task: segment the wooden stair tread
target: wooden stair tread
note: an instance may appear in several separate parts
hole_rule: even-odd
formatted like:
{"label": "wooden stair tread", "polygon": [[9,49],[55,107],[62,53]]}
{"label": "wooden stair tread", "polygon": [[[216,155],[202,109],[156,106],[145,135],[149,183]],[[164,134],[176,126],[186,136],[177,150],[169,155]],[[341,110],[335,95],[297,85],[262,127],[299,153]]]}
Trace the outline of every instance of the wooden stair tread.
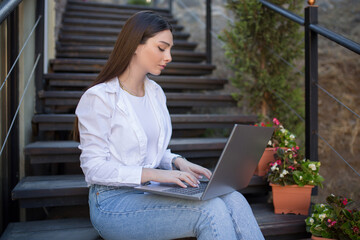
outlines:
{"label": "wooden stair tread", "polygon": [[[257,120],[257,116],[245,115],[207,114],[170,114],[171,120],[172,121],[173,135],[174,138],[185,137],[199,137],[204,135],[206,130],[213,129],[217,129],[221,128],[229,130],[236,124],[254,124]],[[75,119],[75,114],[48,114],[37,114],[33,116],[33,123],[37,125],[39,132],[48,131],[52,132],[57,131],[73,131],[73,123]]]}
{"label": "wooden stair tread", "polygon": [[[125,21],[114,20],[94,19],[83,19],[67,17],[62,20],[64,26],[69,26],[67,25],[76,26],[85,26],[102,27],[107,28],[118,27],[120,28],[124,26],[125,22]],[[173,25],[173,31],[182,31],[185,27],[178,25]]]}
{"label": "wooden stair tread", "polygon": [[[76,26],[64,26],[61,30],[60,34],[59,35],[60,39],[64,36],[69,35],[82,36],[86,37],[90,37],[97,38],[100,34],[101,38],[105,36],[114,38],[114,42],[116,41],[117,37],[117,36],[121,30],[121,28],[105,28],[101,27],[83,26],[78,26],[74,25]],[[180,39],[185,40],[189,38],[190,34],[188,33],[176,31],[172,33],[174,39]]]}
{"label": "wooden stair tread", "polygon": [[[225,79],[221,79],[212,77],[202,76],[167,76],[161,75],[159,76],[149,76],[149,78],[159,83],[169,82],[190,84],[196,82],[204,84],[226,84],[228,81]],[[47,73],[49,74],[44,74],[44,78],[48,80],[76,80],[93,81],[97,78],[95,77],[99,74],[93,73]]]}
{"label": "wooden stair tread", "polygon": [[[51,60],[51,64],[82,64],[99,65],[103,65],[105,64],[107,60],[103,59],[75,59],[63,58],[59,58],[57,59],[53,59]],[[215,66],[211,64],[197,64],[182,62],[169,62],[166,67],[169,68],[183,68],[202,69],[208,69],[212,70],[216,67]]]}
{"label": "wooden stair tread", "polygon": [[[83,46],[62,46],[57,48],[56,56],[59,58],[80,58],[103,59],[107,59],[111,52],[113,48],[112,46],[101,46],[103,47],[95,46]],[[206,54],[201,52],[196,52],[187,50],[175,49],[172,52],[172,62],[200,62],[206,60]]]}
{"label": "wooden stair tread", "polygon": [[[233,99],[232,98],[231,94],[215,93],[210,93],[206,94],[202,93],[172,93],[166,92],[168,93],[165,93],[167,100],[209,100],[207,101],[215,100],[219,100],[230,101]],[[50,91],[40,91],[39,94],[40,98],[72,98],[77,97],[75,98],[80,98],[84,92],[85,91],[56,91],[52,90]]]}
{"label": "wooden stair tread", "polygon": [[[71,52],[69,51],[76,52],[83,52],[102,53],[109,53],[113,50],[113,46],[105,46],[101,47],[97,46],[62,46],[57,48],[58,51],[62,51]],[[206,53],[186,50],[176,50],[176,49],[171,51],[172,56],[181,55],[179,56],[199,57],[206,57]]]}
{"label": "wooden stair tread", "polygon": [[[12,192],[12,200],[23,199],[30,199],[58,197],[75,196],[88,196],[88,188],[85,179],[84,175],[60,175],[38,176],[28,176],[23,178],[15,187]],[[258,188],[262,186],[268,186],[267,182],[261,177],[254,175],[251,180],[248,187],[239,192],[246,193],[254,193],[258,192]]]}
{"label": "wooden stair tread", "polygon": [[[257,119],[256,115],[250,116],[252,115],[237,115],[215,114],[171,114],[170,116],[173,124],[178,123],[254,123]],[[35,114],[33,118],[33,123],[50,122],[54,123],[59,122],[72,123],[75,118],[75,114]]]}
{"label": "wooden stair tread", "polygon": [[305,232],[306,225],[305,224],[305,220],[307,216],[287,214],[288,215],[280,214],[274,214],[273,208],[272,204],[252,204],[251,207],[264,236],[271,236],[291,234],[301,233]]}
{"label": "wooden stair tread", "polygon": [[[58,163],[79,163],[80,150],[78,148],[79,143],[75,141],[38,141],[25,145],[24,152],[30,159],[31,164]],[[194,159],[201,160],[199,159],[219,158],[228,138],[174,138],[170,141],[169,148],[173,151],[187,158],[191,161]]]}
{"label": "wooden stair tread", "polygon": [[[227,138],[180,138],[178,139],[171,139],[169,147],[173,151],[180,151],[205,150],[203,151],[212,150],[221,150],[224,148]],[[43,154],[43,153],[56,155],[62,153],[66,154],[69,153],[80,153],[80,150],[78,148],[79,142],[73,141],[38,141],[26,145],[24,150],[26,155],[35,154]]]}
{"label": "wooden stair tread", "polygon": [[72,218],[68,219],[44,220],[38,221],[18,222],[14,223],[10,223],[3,234],[1,238],[3,240],[38,240],[42,239],[63,240],[95,240],[100,239],[98,233],[93,227],[89,219],[85,218]]}
{"label": "wooden stair tread", "polygon": [[[56,45],[58,46],[56,47],[63,46],[79,46],[77,45],[84,46],[82,45],[97,46],[101,47],[104,46],[109,46],[113,47],[115,43],[115,41],[113,37],[105,36],[101,38],[89,36],[77,36],[71,35],[67,34],[69,35],[62,35],[60,39],[62,41],[57,41]],[[180,50],[189,50],[193,51],[197,46],[197,43],[193,42],[189,42],[186,40],[178,39],[174,39],[174,45],[172,49],[175,50],[179,49]]]}
{"label": "wooden stair tread", "polygon": [[136,12],[144,10],[151,10],[156,12],[162,15],[167,15],[171,16],[168,9],[152,7],[148,6],[134,5],[127,5],[129,4],[124,5],[107,3],[89,2],[78,1],[74,1],[68,0],[68,4],[67,7],[70,8],[66,10],[74,10],[71,8],[78,7],[80,11],[87,8],[91,8],[95,10],[98,9],[119,10],[123,12],[116,12],[122,15],[131,15]]}
{"label": "wooden stair tread", "polygon": [[[86,19],[88,18],[93,19],[104,19],[111,20],[126,21],[129,17],[129,15],[120,15],[117,13],[100,13],[92,12],[72,11],[67,11],[63,13],[64,18],[65,17],[68,17]],[[178,22],[176,19],[172,18],[167,18],[167,21],[171,24],[177,24]]]}
{"label": "wooden stair tread", "polygon": [[[82,12],[75,12],[67,11],[69,12],[64,12],[63,15],[65,17],[79,18],[86,19],[90,18],[91,19],[104,19],[126,21],[128,18],[128,16],[121,15],[117,14],[109,13],[103,14],[105,13],[100,13]],[[167,19],[167,21],[171,24],[177,24],[178,21],[175,19]]]}
{"label": "wooden stair tread", "polygon": [[[202,90],[219,89],[223,87],[229,80],[203,76],[170,76],[172,75],[165,76],[161,75],[159,76],[149,76],[149,78],[157,82],[165,90],[169,89],[184,90]],[[48,81],[48,83],[51,87],[84,88],[90,85],[96,78],[97,74],[95,73],[49,73],[43,75],[44,79]]]}
{"label": "wooden stair tread", "polygon": [[[144,9],[126,9],[106,8],[102,8],[90,6],[77,6],[72,4],[68,4],[66,8],[66,12],[83,13],[90,13],[109,14],[117,14],[122,16],[126,16],[127,18],[131,16],[135,13]],[[163,13],[155,9],[155,12],[170,20],[174,18],[172,15],[168,13]]]}
{"label": "wooden stair tread", "polygon": [[[79,59],[71,58],[61,58],[57,59],[50,60],[50,63],[54,71],[69,72],[98,72],[102,69],[106,62],[106,59],[87,59],[77,58]],[[162,72],[162,74],[167,75],[172,75],[176,74],[181,75],[202,75],[211,74],[216,67],[212,64],[200,63],[170,62]]]}

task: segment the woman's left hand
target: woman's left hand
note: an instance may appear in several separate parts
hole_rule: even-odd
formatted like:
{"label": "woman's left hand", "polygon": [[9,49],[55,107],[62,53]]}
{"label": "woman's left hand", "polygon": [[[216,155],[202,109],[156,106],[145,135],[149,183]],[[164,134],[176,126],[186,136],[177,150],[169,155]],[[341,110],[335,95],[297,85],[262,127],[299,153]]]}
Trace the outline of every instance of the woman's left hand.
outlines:
{"label": "woman's left hand", "polygon": [[212,175],[211,171],[207,169],[196,164],[190,162],[184,158],[179,158],[181,157],[177,158],[174,161],[175,166],[182,171],[187,172],[193,175],[198,179],[201,179],[203,174],[206,178],[210,179],[211,175]]}

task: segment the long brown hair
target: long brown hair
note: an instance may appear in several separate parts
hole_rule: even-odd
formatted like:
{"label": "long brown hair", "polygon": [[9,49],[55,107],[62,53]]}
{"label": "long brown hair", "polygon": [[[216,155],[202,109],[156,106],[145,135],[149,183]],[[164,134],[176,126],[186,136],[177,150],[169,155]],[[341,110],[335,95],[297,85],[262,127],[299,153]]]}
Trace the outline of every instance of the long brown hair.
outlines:
{"label": "long brown hair", "polygon": [[[131,16],[125,23],[117,38],[115,45],[109,57],[107,62],[100,72],[95,80],[88,88],[110,80],[115,77],[120,76],[127,68],[139,44],[145,44],[147,40],[155,35],[159,32],[166,30],[170,30],[172,33],[172,27],[169,22],[159,15],[151,11],[141,11]],[[76,116],[72,133],[74,141],[79,141],[80,139],[78,127],[78,119]]]}

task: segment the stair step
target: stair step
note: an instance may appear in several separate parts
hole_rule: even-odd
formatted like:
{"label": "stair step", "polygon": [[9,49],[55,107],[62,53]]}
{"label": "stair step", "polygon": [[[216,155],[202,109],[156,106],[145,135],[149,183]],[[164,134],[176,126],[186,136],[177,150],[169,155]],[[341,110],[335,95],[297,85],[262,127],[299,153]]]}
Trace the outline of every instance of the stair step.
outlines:
{"label": "stair step", "polygon": [[[171,114],[171,117],[173,130],[193,130],[198,129],[221,128],[232,128],[234,124],[254,124],[257,120],[257,116],[245,115],[233,115],[211,114]],[[73,123],[75,119],[75,114],[36,114],[33,118],[33,123],[38,124],[39,131],[71,131],[73,128]]]}
{"label": "stair step", "polygon": [[[63,35],[74,35],[95,36],[110,36],[115,38],[115,41],[118,35],[121,30],[122,29],[118,27],[114,28],[92,27],[93,26],[75,26],[72,25],[68,26],[63,26],[61,29],[60,37]],[[173,34],[174,39],[185,40],[186,40],[191,36],[189,35],[191,34],[182,32],[174,31]]]}
{"label": "stair step", "polygon": [[[99,13],[83,12],[77,11],[79,12],[71,11],[67,11],[69,12],[64,12],[63,15],[65,17],[75,18],[86,19],[93,19],[110,20],[125,21],[130,17],[126,15],[122,15],[111,13]],[[175,19],[167,19],[170,24],[175,25],[179,22]]]}
{"label": "stair step", "polygon": [[[68,34],[64,34],[58,37],[60,39],[57,43],[57,48],[61,46],[70,46],[74,45],[89,46],[99,46],[97,47],[105,46],[109,46],[113,47],[117,38],[110,36],[85,36]],[[191,42],[186,41],[188,40],[174,39],[174,45],[172,49],[175,50],[185,50],[194,51],[197,46],[197,43]]]}
{"label": "stair step", "polygon": [[[103,47],[95,46],[58,46],[56,54],[57,58],[74,58],[107,59],[114,47],[111,46],[101,46]],[[177,49],[171,51],[172,61],[175,62],[203,62],[206,58],[206,54],[204,53],[197,52],[185,50],[175,50]]]}
{"label": "stair step", "polygon": [[67,1],[67,5],[66,12],[72,11],[91,12],[113,13],[125,16],[133,15],[135,13],[139,11],[145,10],[149,10],[154,11],[163,16],[168,18],[172,18],[172,16],[169,12],[169,9],[151,7],[147,6],[133,5],[125,5],[105,3],[90,2],[74,1]]}
{"label": "stair step", "polygon": [[[80,151],[78,148],[79,143],[74,141],[39,141],[28,144],[25,148],[24,151],[27,156],[29,156],[31,164],[58,163],[79,162]],[[219,158],[222,151],[226,144],[227,138],[181,138],[177,139],[172,139],[169,145],[169,149],[187,158],[191,161],[192,159],[209,158]]]}
{"label": "stair step", "polygon": [[[71,219],[48,220],[24,222],[10,223],[3,235],[1,239],[6,240],[37,240],[41,239],[64,240],[62,239],[71,240],[96,240],[100,239],[95,229],[94,230],[89,219],[83,218],[75,218]],[[261,230],[265,238],[269,239],[279,232],[283,235],[288,234],[304,233],[305,229],[305,216],[295,215],[274,215],[271,204],[252,204],[251,207],[258,222]],[[286,238],[289,239],[310,240],[310,238]],[[279,237],[280,240],[280,235],[275,235]]]}
{"label": "stair step", "polygon": [[39,240],[43,239],[60,240],[99,240],[101,239],[96,231],[93,227],[89,219],[83,218],[73,218],[69,219],[64,219],[48,220],[36,221],[22,222],[10,223],[3,234],[1,238],[3,240]]}
{"label": "stair step", "polygon": [[[306,227],[305,220],[308,216],[297,215],[287,214],[289,215],[279,214],[274,214],[274,212],[272,204],[253,204],[251,205],[254,214],[264,236],[268,239],[300,239],[295,237],[297,235],[306,235]],[[293,237],[281,238],[281,235],[292,235]]]}
{"label": "stair step", "polygon": [[[177,111],[178,114],[180,109],[187,109],[195,107],[207,108],[212,107],[223,107],[236,106],[236,103],[230,94],[218,94],[214,93],[210,94],[198,93],[166,93],[167,101],[167,105],[170,111]],[[84,92],[82,91],[40,91],[38,94],[40,98],[44,100],[44,104],[47,109],[46,112],[49,113],[63,113],[74,112],[80,98]]]}
{"label": "stair step", "polygon": [[[62,20],[64,26],[80,26],[95,27],[112,28],[116,27],[119,29],[123,27],[125,23],[125,21],[111,20],[91,19],[85,19],[71,18],[67,17]],[[183,30],[184,28],[183,26],[177,25],[172,25],[173,29],[174,32],[178,32]]]}
{"label": "stair step", "polygon": [[[54,71],[61,72],[98,72],[102,69],[106,62],[106,60],[100,59],[79,59],[61,58],[57,58],[59,59],[54,59],[50,61],[51,64]],[[202,75],[211,74],[215,67],[214,65],[210,64],[186,63],[172,62],[168,64],[162,72],[163,75]]]}
{"label": "stair step", "polygon": [[[49,176],[28,176],[23,178],[12,191],[12,200],[19,200],[20,207],[25,208],[50,207],[53,206],[61,206],[82,205],[87,204],[88,188],[83,175],[53,175]],[[266,192],[268,191],[268,183],[261,177],[254,175],[251,180],[247,188],[240,190],[241,193],[246,194],[256,194]]]}
{"label": "stair step", "polygon": [[[152,79],[158,83],[165,90],[169,89],[184,90],[209,90],[222,89],[223,85],[227,83],[227,79],[218,79],[210,77],[196,76],[148,76]],[[84,88],[90,85],[96,78],[97,74],[93,73],[50,73],[43,76],[47,80],[50,87],[71,87]]]}

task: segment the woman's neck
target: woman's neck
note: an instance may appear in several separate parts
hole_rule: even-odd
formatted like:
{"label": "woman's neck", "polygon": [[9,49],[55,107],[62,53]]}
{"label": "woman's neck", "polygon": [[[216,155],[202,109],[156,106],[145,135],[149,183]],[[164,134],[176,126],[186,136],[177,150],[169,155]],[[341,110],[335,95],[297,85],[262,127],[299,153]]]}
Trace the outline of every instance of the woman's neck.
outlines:
{"label": "woman's neck", "polygon": [[129,67],[128,69],[126,69],[124,73],[118,77],[121,88],[126,91],[132,95],[136,96],[141,97],[145,95],[145,90],[144,86],[145,78],[145,74],[143,74],[138,71],[134,71],[134,69],[131,71]]}

